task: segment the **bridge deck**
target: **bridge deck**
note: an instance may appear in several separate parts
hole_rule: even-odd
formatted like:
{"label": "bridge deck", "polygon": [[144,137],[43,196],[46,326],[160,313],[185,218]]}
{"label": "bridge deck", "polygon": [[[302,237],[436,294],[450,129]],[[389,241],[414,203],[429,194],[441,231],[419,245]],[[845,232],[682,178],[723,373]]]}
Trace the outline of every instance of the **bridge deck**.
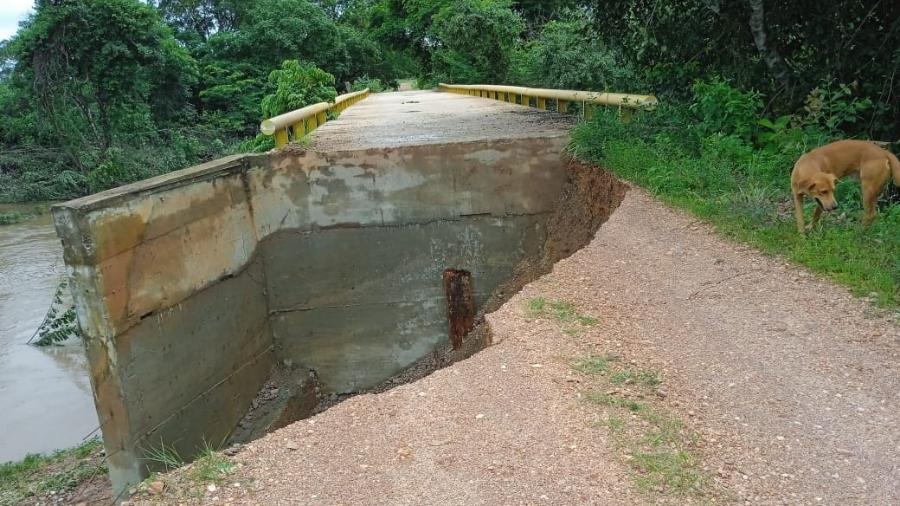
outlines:
{"label": "bridge deck", "polygon": [[472,141],[478,140],[541,137],[564,135],[574,122],[574,117],[483,98],[428,91],[408,91],[374,94],[343,112],[340,118],[327,123],[312,134],[314,148],[318,151],[376,148]]}

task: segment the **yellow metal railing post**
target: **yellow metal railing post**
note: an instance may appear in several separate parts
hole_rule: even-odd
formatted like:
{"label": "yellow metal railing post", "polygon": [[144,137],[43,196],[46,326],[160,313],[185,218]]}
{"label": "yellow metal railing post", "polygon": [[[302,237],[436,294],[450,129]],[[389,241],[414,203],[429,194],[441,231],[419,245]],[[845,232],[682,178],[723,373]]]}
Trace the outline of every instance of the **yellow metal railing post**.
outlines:
{"label": "yellow metal railing post", "polygon": [[293,139],[298,140],[304,137],[306,133],[305,125],[303,121],[299,121],[293,125],[292,129],[293,133]]}
{"label": "yellow metal railing post", "polygon": [[317,121],[318,125],[323,125],[326,123],[327,119],[326,113],[327,112],[323,111],[317,114]]}
{"label": "yellow metal railing post", "polygon": [[587,121],[593,118],[595,113],[595,106],[592,104],[584,103],[584,117]]}
{"label": "yellow metal railing post", "polygon": [[557,102],[557,111],[560,113],[567,113],[568,111],[568,101],[558,99]]}
{"label": "yellow metal railing post", "polygon": [[284,146],[288,143],[288,133],[286,128],[283,128],[276,131],[274,135],[275,135],[275,144],[276,148],[280,148]]}
{"label": "yellow metal railing post", "polygon": [[531,97],[527,95],[522,95],[522,105],[528,107],[530,107]]}
{"label": "yellow metal railing post", "polygon": [[543,97],[537,97],[536,102],[537,100],[537,108],[541,110],[546,110],[546,99]]}

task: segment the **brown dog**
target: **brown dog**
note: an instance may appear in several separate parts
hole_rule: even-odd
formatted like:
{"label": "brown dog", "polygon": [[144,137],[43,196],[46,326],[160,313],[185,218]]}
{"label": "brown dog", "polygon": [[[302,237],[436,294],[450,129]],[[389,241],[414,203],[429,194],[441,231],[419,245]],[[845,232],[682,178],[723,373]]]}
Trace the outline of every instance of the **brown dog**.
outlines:
{"label": "brown dog", "polygon": [[804,220],[803,209],[804,195],[808,195],[816,201],[817,205],[810,228],[814,227],[819,220],[823,211],[832,211],[838,207],[834,192],[836,180],[849,176],[858,177],[861,185],[864,214],[863,226],[869,226],[875,217],[877,199],[892,175],[895,186],[900,186],[900,160],[890,152],[870,142],[857,140],[841,140],[812,150],[801,156],[795,164],[791,178],[791,183],[794,200],[797,227],[800,234],[804,233]]}

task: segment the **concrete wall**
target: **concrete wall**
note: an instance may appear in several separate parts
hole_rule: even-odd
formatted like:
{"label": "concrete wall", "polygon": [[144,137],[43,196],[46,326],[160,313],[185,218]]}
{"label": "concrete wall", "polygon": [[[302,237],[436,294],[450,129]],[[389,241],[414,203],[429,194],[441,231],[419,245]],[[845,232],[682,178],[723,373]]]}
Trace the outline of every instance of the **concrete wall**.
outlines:
{"label": "concrete wall", "polygon": [[63,243],[79,320],[85,334],[94,391],[114,486],[119,489],[137,481],[147,472],[141,458],[147,449],[166,444],[187,458],[204,442],[221,442],[233,429],[278,360],[316,370],[327,392],[348,392],[372,386],[392,376],[448,339],[440,272],[449,267],[472,270],[478,303],[482,303],[524,257],[537,254],[545,237],[544,224],[567,177],[560,156],[566,137],[552,137],[322,153],[314,151],[231,157],[56,206],[53,215]]}

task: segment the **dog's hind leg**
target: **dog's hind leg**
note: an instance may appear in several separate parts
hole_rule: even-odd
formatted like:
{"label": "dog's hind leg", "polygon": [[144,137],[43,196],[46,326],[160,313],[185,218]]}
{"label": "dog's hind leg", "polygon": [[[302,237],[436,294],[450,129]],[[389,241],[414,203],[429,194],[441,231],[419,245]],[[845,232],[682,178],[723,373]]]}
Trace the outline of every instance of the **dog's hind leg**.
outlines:
{"label": "dog's hind leg", "polygon": [[801,193],[793,193],[794,200],[795,214],[795,218],[798,232],[801,234],[805,234],[803,207],[804,195]]}
{"label": "dog's hind leg", "polygon": [[890,165],[887,160],[883,161],[879,160],[860,167],[860,179],[862,194],[862,200],[864,211],[863,225],[868,228],[874,220],[876,215],[876,206],[878,198],[889,180],[891,175]]}

